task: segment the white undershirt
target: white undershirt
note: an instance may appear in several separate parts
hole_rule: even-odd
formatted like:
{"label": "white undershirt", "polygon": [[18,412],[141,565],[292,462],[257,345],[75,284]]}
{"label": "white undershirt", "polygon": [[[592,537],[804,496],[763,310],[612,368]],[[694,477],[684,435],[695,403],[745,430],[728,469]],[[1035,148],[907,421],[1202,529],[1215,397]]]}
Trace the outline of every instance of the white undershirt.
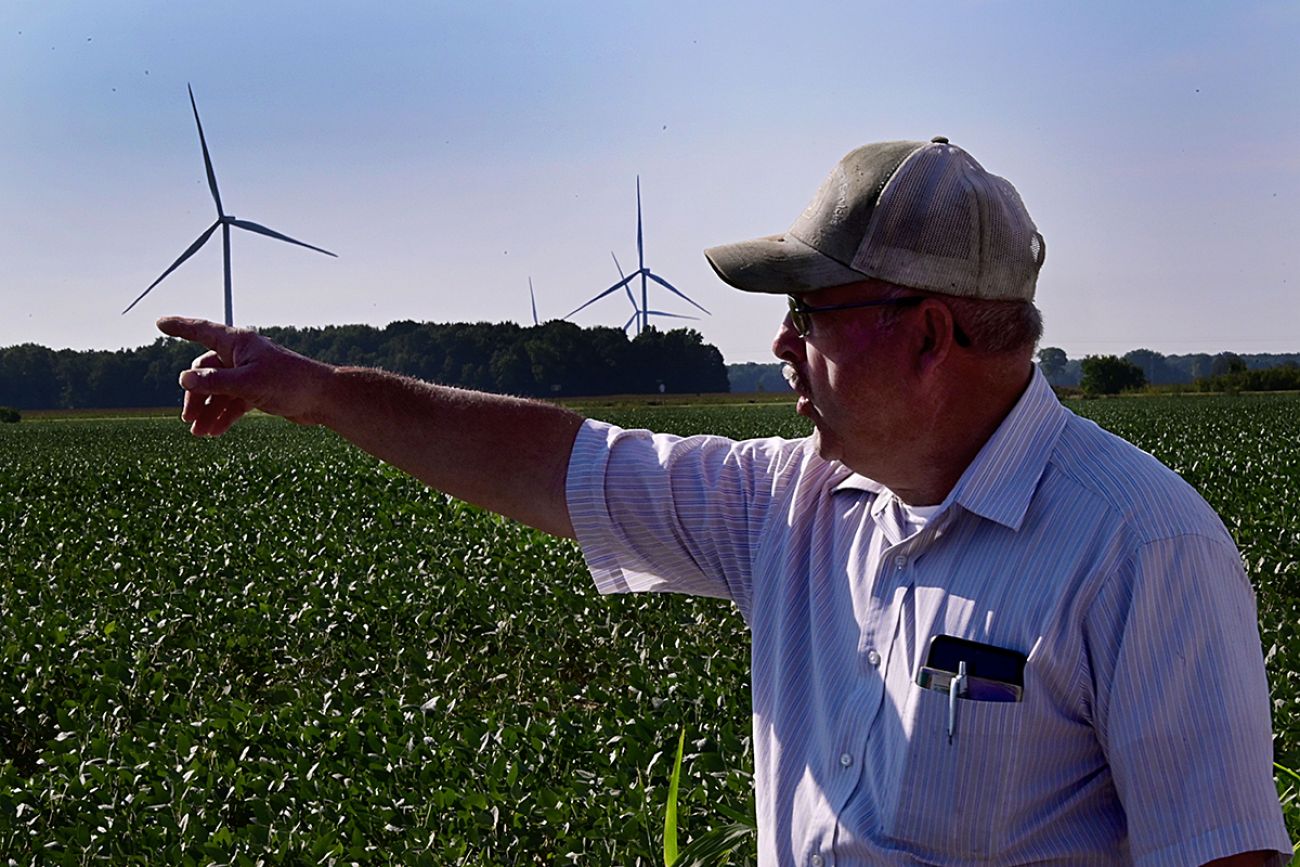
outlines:
{"label": "white undershirt", "polygon": [[926,506],[911,506],[897,499],[897,504],[899,508],[907,530],[907,536],[911,536],[923,529],[929,521],[941,509],[941,504]]}

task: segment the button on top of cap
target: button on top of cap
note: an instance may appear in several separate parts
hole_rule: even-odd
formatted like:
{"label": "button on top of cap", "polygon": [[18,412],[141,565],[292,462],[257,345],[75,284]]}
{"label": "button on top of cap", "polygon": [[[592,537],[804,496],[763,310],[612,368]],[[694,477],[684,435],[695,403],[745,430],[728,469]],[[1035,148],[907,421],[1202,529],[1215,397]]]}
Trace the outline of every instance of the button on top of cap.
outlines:
{"label": "button on top of cap", "polygon": [[945,136],[936,136],[931,139],[931,143],[942,144],[949,144],[949,139]]}

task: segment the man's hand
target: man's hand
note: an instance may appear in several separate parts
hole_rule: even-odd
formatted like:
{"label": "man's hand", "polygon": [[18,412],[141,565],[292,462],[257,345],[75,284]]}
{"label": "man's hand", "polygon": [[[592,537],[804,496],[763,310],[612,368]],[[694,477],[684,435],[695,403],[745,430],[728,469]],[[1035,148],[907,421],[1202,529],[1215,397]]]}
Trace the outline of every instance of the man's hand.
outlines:
{"label": "man's hand", "polygon": [[181,418],[191,424],[191,432],[197,436],[220,436],[252,407],[303,424],[320,422],[317,413],[320,396],[333,371],[332,367],[294,353],[251,331],[236,329],[205,320],[176,317],[158,319],[157,326],[164,333],[200,343],[208,348],[208,352],[196,358],[191,368],[180,375],[180,386],[186,390]]}

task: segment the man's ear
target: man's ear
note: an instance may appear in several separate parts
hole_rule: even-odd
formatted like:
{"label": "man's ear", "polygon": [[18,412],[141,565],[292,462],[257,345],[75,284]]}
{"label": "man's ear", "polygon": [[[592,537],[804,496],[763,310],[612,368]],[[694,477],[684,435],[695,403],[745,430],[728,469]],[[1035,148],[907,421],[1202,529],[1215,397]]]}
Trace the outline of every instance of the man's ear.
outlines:
{"label": "man's ear", "polygon": [[916,361],[920,372],[929,372],[941,366],[955,348],[955,322],[951,309],[939,300],[927,299],[919,305],[916,318]]}

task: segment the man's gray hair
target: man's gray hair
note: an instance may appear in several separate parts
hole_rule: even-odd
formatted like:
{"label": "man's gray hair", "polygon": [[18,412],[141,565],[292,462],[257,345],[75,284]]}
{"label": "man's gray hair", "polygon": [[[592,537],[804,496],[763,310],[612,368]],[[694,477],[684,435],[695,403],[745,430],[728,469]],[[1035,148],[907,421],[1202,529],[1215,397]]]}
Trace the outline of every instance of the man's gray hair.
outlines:
{"label": "man's gray hair", "polygon": [[[894,285],[886,293],[886,297],[902,297],[917,294],[943,302],[950,309],[959,333],[968,339],[970,348],[977,353],[992,355],[1024,353],[1032,354],[1042,336],[1043,322],[1041,313],[1031,301],[1013,300],[993,300],[961,297],[929,292],[920,292],[906,287]],[[882,319],[882,323],[891,323],[903,314],[895,309]]]}
{"label": "man's gray hair", "polygon": [[1041,313],[1031,301],[990,300],[936,296],[948,304],[959,327],[969,339],[972,350],[985,354],[1002,354],[1025,353],[1032,354],[1042,336],[1043,324]]}

